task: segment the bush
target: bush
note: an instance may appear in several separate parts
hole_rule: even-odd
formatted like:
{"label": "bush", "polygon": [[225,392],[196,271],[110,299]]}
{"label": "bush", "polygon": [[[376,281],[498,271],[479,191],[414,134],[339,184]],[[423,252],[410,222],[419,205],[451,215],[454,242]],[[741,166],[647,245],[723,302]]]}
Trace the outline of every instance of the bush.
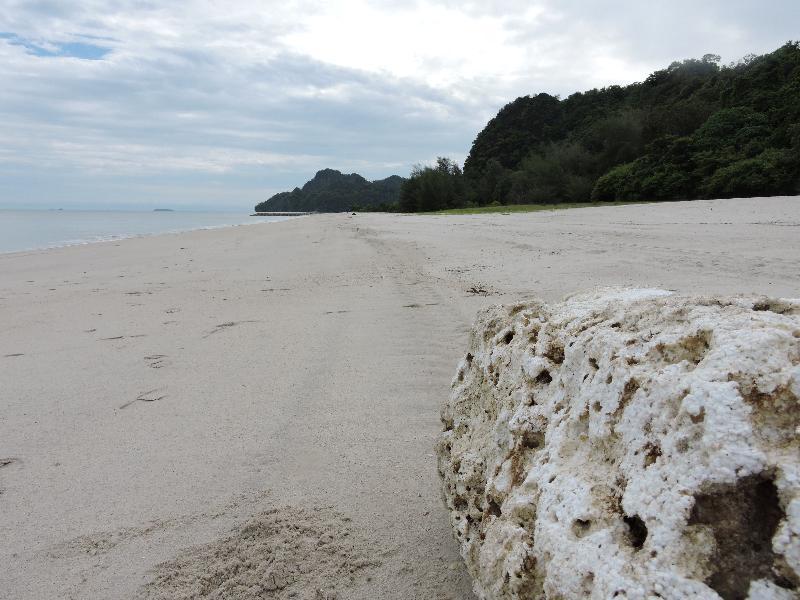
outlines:
{"label": "bush", "polygon": [[754,158],[743,159],[718,169],[703,185],[703,194],[708,197],[746,197],[758,195],[768,196],[773,195],[789,195],[798,192],[798,158],[794,152],[769,149]]}

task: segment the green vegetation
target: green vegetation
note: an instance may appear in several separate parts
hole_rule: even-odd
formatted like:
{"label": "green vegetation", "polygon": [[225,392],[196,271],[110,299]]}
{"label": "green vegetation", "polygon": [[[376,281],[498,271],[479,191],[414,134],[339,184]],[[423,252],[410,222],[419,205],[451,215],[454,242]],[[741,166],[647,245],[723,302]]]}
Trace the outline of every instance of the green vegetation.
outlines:
{"label": "green vegetation", "polygon": [[716,54],[676,63],[649,76],[644,82],[573,94],[564,100],[545,94],[522,97],[505,106],[478,135],[462,170],[453,162],[441,157],[433,167],[416,167],[401,189],[399,209],[410,212],[498,205],[669,200],[747,196],[792,195],[800,193],[800,44],[791,41],[772,53],[760,57],[749,56],[735,64],[720,67]]}
{"label": "green vegetation", "polygon": [[623,201],[615,201],[613,202],[593,202],[571,203],[557,203],[509,205],[501,205],[498,203],[486,206],[479,206],[460,208],[453,208],[431,212],[426,214],[445,215],[459,215],[503,213],[501,214],[514,213],[521,213],[578,208],[595,207],[613,205],[642,204],[649,203],[642,201],[625,202]]}
{"label": "green vegetation", "polygon": [[435,167],[415,167],[411,174],[410,179],[403,183],[400,194],[399,209],[404,212],[428,212],[463,205],[463,199],[466,194],[465,182],[461,170],[456,163],[446,158],[439,158]]}
{"label": "green vegetation", "polygon": [[398,204],[401,186],[405,180],[398,176],[392,176],[386,179],[370,182],[357,174],[347,175],[332,169],[318,171],[314,178],[306,183],[302,188],[296,188],[292,191],[279,193],[265,201],[256,205],[255,210],[264,212],[275,211],[297,211],[342,212],[352,210],[391,210]]}
{"label": "green vegetation", "polygon": [[504,107],[476,137],[463,169],[449,158],[439,158],[435,166],[416,166],[407,180],[395,176],[371,183],[357,174],[347,175],[329,169],[320,172],[300,189],[278,194],[255,207],[260,211],[400,210],[406,212],[432,212],[459,208],[509,211],[508,205],[537,206],[526,210],[541,210],[548,205],[781,195],[800,194],[800,44],[791,41],[774,52],[760,57],[749,56],[734,64],[720,67],[718,55],[676,62],[648,77],[644,82],[576,93],[563,100],[545,93],[518,98]]}

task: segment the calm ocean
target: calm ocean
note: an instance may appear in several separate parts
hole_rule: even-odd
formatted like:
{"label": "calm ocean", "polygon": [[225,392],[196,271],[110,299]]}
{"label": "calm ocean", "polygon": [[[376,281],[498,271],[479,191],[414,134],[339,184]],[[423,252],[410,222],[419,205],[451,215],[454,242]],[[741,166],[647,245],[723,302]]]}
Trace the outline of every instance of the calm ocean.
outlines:
{"label": "calm ocean", "polygon": [[212,212],[108,211],[57,210],[0,210],[0,253],[82,244],[146,235],[223,227],[266,222],[281,221],[291,217],[250,217],[247,212],[231,213]]}

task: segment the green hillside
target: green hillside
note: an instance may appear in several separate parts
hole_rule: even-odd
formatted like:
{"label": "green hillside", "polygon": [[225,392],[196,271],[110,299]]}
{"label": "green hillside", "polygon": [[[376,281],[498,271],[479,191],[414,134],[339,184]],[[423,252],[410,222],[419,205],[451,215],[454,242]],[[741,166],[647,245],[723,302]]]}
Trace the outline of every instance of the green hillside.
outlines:
{"label": "green hillside", "polygon": [[441,159],[435,167],[417,168],[402,189],[400,208],[409,211],[503,204],[692,199],[746,196],[791,195],[800,193],[800,45],[794,41],[765,56],[749,56],[735,64],[721,67],[715,54],[675,63],[649,76],[644,82],[577,93],[563,99],[546,94],[522,97],[503,107],[477,136],[462,171],[453,162]]}
{"label": "green hillside", "polygon": [[341,212],[357,209],[387,209],[397,204],[401,186],[404,179],[398,176],[392,176],[388,178],[371,182],[357,174],[344,174],[334,169],[324,169],[319,172],[301,188],[296,188],[290,192],[281,192],[255,206],[255,211],[264,211]]}

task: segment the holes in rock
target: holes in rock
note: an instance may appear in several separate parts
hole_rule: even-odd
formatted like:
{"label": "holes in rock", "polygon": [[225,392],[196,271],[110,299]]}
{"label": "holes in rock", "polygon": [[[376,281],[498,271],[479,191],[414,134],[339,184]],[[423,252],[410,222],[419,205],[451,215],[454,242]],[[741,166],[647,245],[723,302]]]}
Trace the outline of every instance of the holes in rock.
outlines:
{"label": "holes in rock", "polygon": [[518,487],[525,479],[526,473],[521,456],[517,454],[511,458],[511,466],[510,470],[512,487]]}
{"label": "holes in rock", "polygon": [[621,407],[627,404],[632,398],[636,392],[639,388],[639,384],[637,380],[632,378],[627,381],[623,389],[620,400],[620,405]]}
{"label": "holes in rock", "polygon": [[453,501],[454,509],[459,512],[464,511],[467,509],[468,504],[466,500],[460,497],[455,497]]}
{"label": "holes in rock", "polygon": [[595,577],[593,572],[589,572],[584,575],[582,579],[582,583],[583,591],[585,595],[590,595],[592,591],[594,584],[594,579]]}
{"label": "holes in rock", "polygon": [[527,449],[538,449],[543,446],[545,441],[545,437],[544,433],[537,431],[526,431],[523,436],[522,441],[522,448]]}
{"label": "holes in rock", "polygon": [[493,499],[489,498],[487,502],[486,513],[495,517],[499,517],[502,513],[500,505]]}
{"label": "holes in rock", "polygon": [[588,361],[591,367],[596,370],[599,368],[597,360],[593,358],[589,358],[589,361]]}
{"label": "holes in rock", "polygon": [[700,331],[695,334],[684,338],[673,344],[666,344],[660,343],[656,345],[656,349],[666,362],[673,364],[685,361],[698,365],[709,351],[712,333],[708,331]]}
{"label": "holes in rock", "polygon": [[544,369],[536,376],[535,381],[540,384],[546,385],[552,382],[552,376],[548,370]]}
{"label": "holes in rock", "polygon": [[562,364],[564,360],[564,349],[562,345],[552,343],[544,354],[544,356],[548,358],[556,364]]}
{"label": "holes in rock", "polygon": [[468,365],[471,365],[473,360],[473,356],[471,353],[467,353],[466,357],[466,361]]}
{"label": "holes in rock", "polygon": [[645,468],[649,467],[656,462],[657,458],[662,455],[661,447],[656,444],[648,443],[644,449],[645,453],[644,464]]}
{"label": "holes in rock", "polygon": [[781,508],[777,490],[771,476],[763,475],[747,476],[732,484],[715,486],[707,493],[696,495],[688,525],[702,525],[710,527],[716,541],[716,551],[710,563],[715,570],[706,583],[725,600],[737,600],[745,598],[751,582],[760,579],[767,579],[784,588],[795,590],[800,583],[788,568],[783,568],[783,563],[772,551],[772,538],[785,515]]}
{"label": "holes in rock", "polygon": [[613,328],[617,329],[621,327],[621,323],[617,322],[615,322],[611,324],[610,327]]}
{"label": "holes in rock", "polygon": [[793,312],[793,306],[779,301],[765,301],[761,302],[758,302],[753,305],[753,311],[769,311],[778,314],[785,314]]}
{"label": "holes in rock", "polygon": [[600,402],[599,401],[595,401],[592,405],[593,410],[596,412],[600,412],[602,407]]}
{"label": "holes in rock", "polygon": [[510,308],[509,312],[509,316],[513,316],[517,314],[526,308],[526,304],[522,303],[514,305]]}
{"label": "holes in rock", "polygon": [[613,380],[613,376],[610,374],[609,374],[606,379],[605,383],[607,384],[611,384]]}
{"label": "holes in rock", "polygon": [[755,382],[744,384],[740,382],[739,385],[742,398],[753,410],[752,417],[759,430],[757,435],[777,445],[793,444],[797,437],[797,433],[800,429],[800,411],[796,410],[800,400],[790,388],[789,385],[780,385],[767,393],[760,393],[756,387]]}
{"label": "holes in rock", "polygon": [[571,528],[574,535],[579,539],[584,537],[590,532],[591,526],[591,520],[576,519],[573,523]]}
{"label": "holes in rock", "polygon": [[504,334],[503,341],[506,345],[510,344],[514,337],[515,333],[513,329]]}
{"label": "holes in rock", "polygon": [[704,407],[703,409],[702,407],[697,415],[691,415],[690,418],[693,424],[698,424],[704,421],[705,413]]}
{"label": "holes in rock", "polygon": [[623,521],[627,526],[628,530],[627,535],[629,542],[634,549],[638,551],[643,547],[648,535],[648,530],[643,520],[637,515],[623,517]]}

